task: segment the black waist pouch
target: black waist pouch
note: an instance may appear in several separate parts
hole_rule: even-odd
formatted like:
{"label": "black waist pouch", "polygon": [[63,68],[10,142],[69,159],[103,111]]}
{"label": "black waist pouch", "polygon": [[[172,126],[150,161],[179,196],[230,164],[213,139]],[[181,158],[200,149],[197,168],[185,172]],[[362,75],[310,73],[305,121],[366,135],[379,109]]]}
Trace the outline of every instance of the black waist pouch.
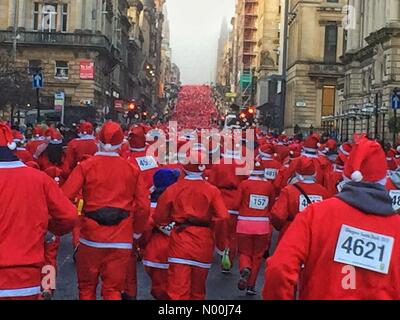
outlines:
{"label": "black waist pouch", "polygon": [[129,212],[119,208],[105,207],[97,210],[93,212],[89,212],[85,213],[85,216],[95,221],[99,224],[105,226],[112,226],[117,225],[123,220],[129,217]]}

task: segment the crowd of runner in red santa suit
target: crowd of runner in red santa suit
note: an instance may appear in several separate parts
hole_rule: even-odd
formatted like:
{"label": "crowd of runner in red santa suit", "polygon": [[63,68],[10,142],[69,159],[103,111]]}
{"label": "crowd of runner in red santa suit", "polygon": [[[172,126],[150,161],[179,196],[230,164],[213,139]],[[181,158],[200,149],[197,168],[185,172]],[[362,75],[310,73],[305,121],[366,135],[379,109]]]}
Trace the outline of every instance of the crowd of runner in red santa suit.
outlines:
{"label": "crowd of runner in red santa suit", "polygon": [[[119,123],[108,121],[96,130],[91,123],[83,120],[78,124],[78,137],[67,142],[54,126],[36,125],[28,142],[23,133],[0,122],[0,186],[2,197],[0,209],[0,299],[50,299],[55,288],[46,286],[44,268],[50,266],[57,277],[57,255],[61,237],[71,232],[78,282],[79,300],[96,300],[96,288],[101,284],[101,297],[106,300],[137,299],[137,264],[142,263],[151,281],[151,294],[157,300],[201,300],[206,298],[206,280],[212,263],[220,263],[222,273],[232,273],[233,264],[238,264],[237,287],[248,295],[256,295],[256,281],[261,269],[265,274],[261,297],[268,300],[291,299],[400,299],[400,218],[397,213],[400,208],[400,148],[383,146],[365,135],[355,135],[350,141],[339,144],[332,138],[323,138],[315,133],[303,138],[271,133],[255,126],[250,130],[219,130],[213,127],[211,116],[217,112],[209,86],[182,86],[173,118],[179,124],[172,130],[166,122],[150,125],[143,123],[133,125],[124,131]],[[271,240],[273,232],[279,232],[278,246],[272,251]],[[169,147],[167,153],[153,147],[157,144]],[[163,132],[164,141],[160,143],[160,137],[154,129]]]}

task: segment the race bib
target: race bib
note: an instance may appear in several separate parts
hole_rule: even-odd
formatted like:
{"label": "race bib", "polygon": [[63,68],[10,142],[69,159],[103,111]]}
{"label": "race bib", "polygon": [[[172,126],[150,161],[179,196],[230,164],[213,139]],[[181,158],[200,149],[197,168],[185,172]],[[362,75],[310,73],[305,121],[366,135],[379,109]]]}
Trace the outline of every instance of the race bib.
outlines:
{"label": "race bib", "polygon": [[342,191],[347,182],[343,181],[341,181],[341,182],[337,184],[337,189],[339,193]]}
{"label": "race bib", "polygon": [[267,196],[257,195],[252,194],[251,196],[250,194],[250,202],[249,207],[252,209],[263,210],[268,207],[269,199]]}
{"label": "race bib", "polygon": [[394,210],[396,211],[400,209],[400,190],[390,190],[389,193],[392,200],[392,205]]}
{"label": "race bib", "polygon": [[[299,202],[299,212],[301,212],[305,210],[308,206],[309,205],[305,196],[304,195],[300,195]],[[310,195],[308,196],[312,203],[320,202],[324,200],[323,199],[322,196],[316,195]]]}
{"label": "race bib", "polygon": [[265,178],[269,180],[275,180],[275,179],[277,175],[277,169],[265,169]]}
{"label": "race bib", "polygon": [[141,171],[144,171],[159,167],[154,157],[150,156],[146,156],[144,157],[140,157],[136,158],[136,160]]}
{"label": "race bib", "polygon": [[380,273],[388,274],[394,241],[393,237],[371,232],[345,225],[342,225],[339,235],[335,252],[334,261],[337,262],[355,266]]}

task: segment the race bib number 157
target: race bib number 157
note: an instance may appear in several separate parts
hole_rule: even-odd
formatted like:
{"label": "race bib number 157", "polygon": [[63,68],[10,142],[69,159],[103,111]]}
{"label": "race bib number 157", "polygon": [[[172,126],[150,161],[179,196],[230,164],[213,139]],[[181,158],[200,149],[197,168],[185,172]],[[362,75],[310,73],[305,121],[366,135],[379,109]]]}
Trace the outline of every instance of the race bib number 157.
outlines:
{"label": "race bib number 157", "polygon": [[384,274],[388,274],[394,241],[393,237],[388,236],[360,229],[345,225],[342,225],[336,247],[334,261],[354,266]]}
{"label": "race bib number 157", "polygon": [[253,209],[262,210],[263,210],[268,207],[269,199],[267,196],[259,195],[252,194],[251,196],[250,194],[250,200],[249,207]]}

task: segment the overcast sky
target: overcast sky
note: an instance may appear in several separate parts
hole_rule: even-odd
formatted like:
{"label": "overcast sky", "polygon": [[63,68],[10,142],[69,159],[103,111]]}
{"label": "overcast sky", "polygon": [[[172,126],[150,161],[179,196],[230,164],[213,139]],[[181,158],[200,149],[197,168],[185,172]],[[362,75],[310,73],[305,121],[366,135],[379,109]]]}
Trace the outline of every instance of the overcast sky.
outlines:
{"label": "overcast sky", "polygon": [[181,71],[181,80],[183,84],[201,84],[214,81],[216,64],[218,41],[221,26],[223,18],[226,17],[229,25],[235,10],[235,0],[166,0],[170,25],[172,56],[172,60],[177,64]]}

